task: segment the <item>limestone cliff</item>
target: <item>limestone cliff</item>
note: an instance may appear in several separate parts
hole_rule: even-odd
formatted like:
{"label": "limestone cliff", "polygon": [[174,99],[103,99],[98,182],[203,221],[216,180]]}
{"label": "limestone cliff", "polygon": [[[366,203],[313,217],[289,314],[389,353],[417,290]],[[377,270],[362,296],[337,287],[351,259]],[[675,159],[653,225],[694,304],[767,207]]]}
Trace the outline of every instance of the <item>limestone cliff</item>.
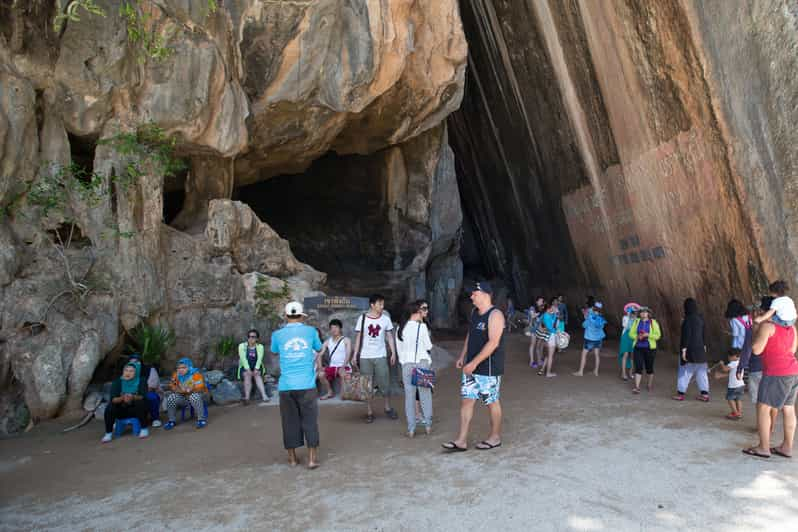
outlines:
{"label": "limestone cliff", "polygon": [[[124,346],[127,331],[142,321],[166,324],[177,332],[176,351],[204,361],[221,335],[240,337],[253,325],[267,333],[268,323],[256,312],[255,287],[259,278],[275,284],[285,279],[294,298],[325,287],[324,260],[314,268],[298,260],[291,248],[312,248],[313,244],[288,242],[267,223],[276,211],[261,207],[266,198],[247,191],[246,186],[281,176],[301,182],[321,156],[362,158],[377,174],[365,177],[380,194],[373,217],[385,220],[379,245],[364,251],[362,258],[404,294],[412,286],[434,293],[440,324],[451,324],[462,274],[459,257],[460,209],[452,159],[443,121],[461,103],[467,50],[456,0],[229,0],[214,2],[195,0],[97,0],[101,15],[78,11],[79,20],[69,20],[57,31],[52,20],[73,1],[0,2],[0,256],[0,333],[0,433],[18,430],[26,407],[35,420],[76,409],[97,367],[109,371]],[[143,126],[174,142],[174,154],[187,169],[171,171],[133,146],[119,147],[114,139],[142,139]],[[298,213],[314,209],[301,194],[288,199]],[[77,168],[76,188],[63,185],[63,168]],[[346,186],[346,175],[336,175],[334,184]]]}

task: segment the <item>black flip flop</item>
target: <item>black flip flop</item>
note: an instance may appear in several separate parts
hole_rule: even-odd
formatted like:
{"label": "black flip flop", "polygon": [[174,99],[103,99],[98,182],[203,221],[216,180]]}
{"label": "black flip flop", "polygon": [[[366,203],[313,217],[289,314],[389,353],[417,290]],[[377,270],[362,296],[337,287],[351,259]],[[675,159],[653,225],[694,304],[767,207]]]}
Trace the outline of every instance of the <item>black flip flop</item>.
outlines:
{"label": "black flip flop", "polygon": [[442,447],[446,450],[450,452],[463,452],[467,451],[467,448],[460,447],[453,441],[452,441],[442,444]]}
{"label": "black flip flop", "polygon": [[500,442],[496,444],[490,444],[490,443],[486,441],[482,441],[475,446],[476,449],[483,450],[491,450],[500,447],[502,443]]}
{"label": "black flip flop", "polygon": [[791,455],[787,455],[779,450],[778,449],[778,448],[773,447],[771,448],[770,449],[771,453],[785,458],[792,458],[792,456]]}
{"label": "black flip flop", "polygon": [[770,458],[770,455],[765,455],[756,451],[753,447],[751,448],[744,449],[743,448],[742,453],[747,455],[756,457],[766,459]]}

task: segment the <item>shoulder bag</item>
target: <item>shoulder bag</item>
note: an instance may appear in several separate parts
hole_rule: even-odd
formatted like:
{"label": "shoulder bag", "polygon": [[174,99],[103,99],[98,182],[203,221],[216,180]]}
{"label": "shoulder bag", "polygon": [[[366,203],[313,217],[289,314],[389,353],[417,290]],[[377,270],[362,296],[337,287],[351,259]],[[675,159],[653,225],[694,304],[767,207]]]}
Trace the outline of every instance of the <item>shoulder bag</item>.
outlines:
{"label": "shoulder bag", "polygon": [[554,327],[555,331],[555,339],[556,347],[560,350],[565,350],[568,346],[570,342],[570,336],[567,332],[563,331],[557,331],[559,321],[559,317],[555,322]]}
{"label": "shoulder bag", "polygon": [[[431,369],[427,369],[416,366],[412,371],[411,382],[414,386],[429,388],[434,388],[436,381],[436,376],[435,371]],[[418,363],[417,357],[421,323],[418,323],[417,334],[415,349],[415,363]]]}

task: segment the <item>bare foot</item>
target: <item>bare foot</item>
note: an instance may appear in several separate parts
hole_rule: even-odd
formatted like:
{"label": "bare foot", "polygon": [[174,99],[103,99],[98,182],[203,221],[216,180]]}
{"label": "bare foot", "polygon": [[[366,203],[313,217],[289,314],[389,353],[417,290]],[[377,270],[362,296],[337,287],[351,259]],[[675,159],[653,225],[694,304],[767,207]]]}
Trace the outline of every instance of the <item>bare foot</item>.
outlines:
{"label": "bare foot", "polygon": [[320,396],[320,400],[325,400],[329,399],[334,398],[334,394],[328,394],[321,397]]}
{"label": "bare foot", "polygon": [[315,469],[319,467],[319,463],[317,459],[317,448],[308,448],[308,463],[307,468],[311,470]]}
{"label": "bare foot", "polygon": [[288,453],[288,462],[289,466],[294,466],[298,465],[299,461],[294,450],[289,450]]}
{"label": "bare foot", "polygon": [[594,376],[597,377],[599,376],[598,370],[595,370],[594,372]]}
{"label": "bare foot", "polygon": [[576,372],[572,373],[573,376],[577,376],[579,377],[583,376],[583,373],[581,372]]}

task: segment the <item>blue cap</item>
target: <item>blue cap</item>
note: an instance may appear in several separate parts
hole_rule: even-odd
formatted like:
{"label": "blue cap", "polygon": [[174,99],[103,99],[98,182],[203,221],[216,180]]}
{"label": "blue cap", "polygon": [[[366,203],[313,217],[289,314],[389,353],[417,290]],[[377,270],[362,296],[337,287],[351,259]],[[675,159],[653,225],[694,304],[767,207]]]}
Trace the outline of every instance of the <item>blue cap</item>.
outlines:
{"label": "blue cap", "polygon": [[490,294],[493,294],[493,289],[490,283],[486,281],[478,281],[470,286],[469,293],[471,293],[475,291],[479,291]]}

